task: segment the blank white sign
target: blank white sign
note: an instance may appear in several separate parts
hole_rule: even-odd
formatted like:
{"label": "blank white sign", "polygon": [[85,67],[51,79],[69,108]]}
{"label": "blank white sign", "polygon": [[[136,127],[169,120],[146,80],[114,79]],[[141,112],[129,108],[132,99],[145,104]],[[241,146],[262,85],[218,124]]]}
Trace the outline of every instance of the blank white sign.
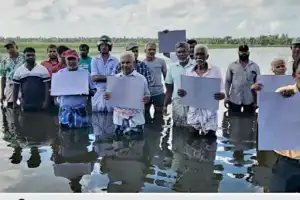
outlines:
{"label": "blank white sign", "polygon": [[145,92],[144,89],[144,83],[142,79],[139,79],[132,76],[133,77],[124,77],[108,76],[107,79],[107,92],[111,93],[111,97],[108,101],[108,104],[112,107],[128,108],[133,109],[144,109],[144,105],[142,101]]}
{"label": "blank white sign", "polygon": [[259,75],[257,78],[257,82],[263,84],[262,92],[274,92],[279,88],[284,86],[291,85],[295,84],[295,79],[290,75]]}
{"label": "blank white sign", "polygon": [[300,105],[300,94],[296,93],[293,97],[287,98],[282,97],[279,93],[273,92],[261,92],[260,95],[259,102],[260,106],[258,116],[258,146],[259,150],[300,150]]}
{"label": "blank white sign", "polygon": [[214,98],[215,93],[219,93],[221,89],[221,79],[216,78],[196,77],[191,76],[181,75],[181,88],[185,90],[187,93],[187,95],[180,99],[180,103],[184,105],[190,106],[196,108],[202,108],[214,110],[218,110],[219,108],[219,101]]}
{"label": "blank white sign", "polygon": [[88,72],[84,71],[62,71],[64,72],[55,73],[53,74],[51,82],[51,96],[76,95],[89,94],[89,80],[90,76]]}

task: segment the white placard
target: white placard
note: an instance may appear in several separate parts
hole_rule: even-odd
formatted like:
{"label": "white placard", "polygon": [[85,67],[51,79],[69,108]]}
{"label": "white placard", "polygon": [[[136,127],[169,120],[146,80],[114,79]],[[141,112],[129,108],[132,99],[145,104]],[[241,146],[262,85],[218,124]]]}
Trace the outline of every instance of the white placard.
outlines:
{"label": "white placard", "polygon": [[88,72],[84,71],[64,71],[62,72],[54,73],[52,77],[51,84],[51,96],[76,95],[89,94],[89,80],[90,76]]}
{"label": "white placard", "polygon": [[294,78],[290,75],[259,75],[256,82],[263,84],[263,88],[262,88],[261,92],[274,92],[279,88],[284,86],[296,84]]}
{"label": "white placard", "polygon": [[259,103],[260,105],[258,117],[258,126],[259,130],[258,139],[258,146],[259,150],[300,150],[300,105],[300,94],[298,93],[293,96],[294,97],[286,98],[282,97],[279,93],[273,92],[262,92],[260,94]]}
{"label": "white placard", "polygon": [[111,97],[109,101],[108,99],[108,104],[112,107],[128,108],[135,109],[144,109],[144,105],[142,101],[145,92],[144,89],[144,84],[143,80],[132,76],[133,77],[124,77],[108,76],[107,79],[107,90],[111,95]]}
{"label": "white placard", "polygon": [[190,106],[196,108],[203,108],[207,109],[218,110],[219,108],[219,101],[214,98],[215,93],[219,93],[221,89],[221,79],[215,78],[197,77],[191,76],[181,75],[181,88],[185,90],[188,93],[184,97],[180,99],[180,103],[184,105]]}

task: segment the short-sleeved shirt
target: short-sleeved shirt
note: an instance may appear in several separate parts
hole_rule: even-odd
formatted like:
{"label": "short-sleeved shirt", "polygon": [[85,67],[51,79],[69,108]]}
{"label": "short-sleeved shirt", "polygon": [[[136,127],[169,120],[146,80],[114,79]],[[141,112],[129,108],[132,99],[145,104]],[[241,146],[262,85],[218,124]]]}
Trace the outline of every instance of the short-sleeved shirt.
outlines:
{"label": "short-sleeved shirt", "polygon": [[181,75],[185,75],[187,71],[187,70],[191,69],[195,66],[195,62],[191,59],[189,59],[189,61],[186,66],[183,67],[179,62],[170,64],[168,67],[167,73],[165,81],[166,84],[173,84],[173,90],[172,99],[178,98],[177,90],[181,88]]}
{"label": "short-sleeved shirt", "polygon": [[149,88],[151,95],[152,96],[156,96],[164,93],[164,86],[162,80],[163,71],[165,74],[167,70],[166,61],[160,58],[156,58],[152,61],[150,61],[144,60],[144,61],[150,70],[152,75],[153,75],[153,83]]}
{"label": "short-sleeved shirt", "polygon": [[229,65],[228,69],[227,69],[225,82],[226,96],[229,97],[230,102],[231,102],[238,105],[249,105],[253,103],[253,97],[251,89],[251,85],[253,85],[256,81],[256,77],[261,74],[260,73],[260,69],[258,65],[254,62],[253,61],[249,61],[248,66],[244,67],[240,64],[239,60],[237,60]]}
{"label": "short-sleeved shirt", "polygon": [[43,66],[46,67],[50,75],[50,77],[52,77],[52,73],[58,72],[56,71],[62,68],[61,62],[58,60],[55,62],[51,61],[53,60],[47,59],[41,62],[42,67]]}
{"label": "short-sleeved shirt", "polygon": [[[59,96],[58,99],[59,105],[61,108],[68,107],[85,106],[87,105],[87,96],[75,95],[69,95],[65,96]],[[90,89],[94,89],[94,85],[90,76],[89,81],[89,85]],[[68,68],[64,68],[57,72],[57,73],[68,72]],[[87,71],[84,69],[78,68],[77,71]],[[74,81],[76,81],[75,79]]]}
{"label": "short-sleeved shirt", "polygon": [[[117,58],[112,56],[110,56],[107,60],[105,64],[102,56],[96,56],[92,58],[91,65],[91,76],[98,75],[106,76],[110,76],[115,75],[115,72],[119,64],[119,62]],[[96,85],[98,87],[105,90],[106,88],[106,83],[104,82],[97,82]]]}
{"label": "short-sleeved shirt", "polygon": [[91,73],[91,65],[92,57],[88,56],[89,57],[83,58],[81,57],[79,60],[79,66],[81,69],[85,69],[86,70],[90,73]]}
{"label": "short-sleeved shirt", "polygon": [[37,65],[31,70],[30,70],[26,67],[26,63],[16,70],[14,74],[13,79],[14,84],[20,84],[22,97],[22,106],[24,110],[29,110],[34,109],[32,110],[40,109],[42,106],[45,99],[45,83],[51,81],[50,76],[48,71],[45,67],[41,65]]}
{"label": "short-sleeved shirt", "polygon": [[8,84],[12,83],[13,77],[16,69],[23,65],[25,62],[25,58],[23,53],[19,53],[18,57],[15,60],[9,57],[4,58],[2,62],[1,61],[0,71],[0,75],[1,77],[5,77],[7,78],[7,82]]}

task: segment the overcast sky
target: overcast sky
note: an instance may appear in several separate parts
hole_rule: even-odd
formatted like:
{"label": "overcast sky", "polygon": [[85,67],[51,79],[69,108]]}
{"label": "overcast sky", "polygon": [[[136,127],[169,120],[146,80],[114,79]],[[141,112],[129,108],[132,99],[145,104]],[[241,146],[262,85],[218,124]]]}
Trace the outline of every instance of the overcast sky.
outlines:
{"label": "overcast sky", "polygon": [[286,33],[292,36],[300,36],[300,0],[3,0],[0,10],[0,36],[43,37],[49,37],[53,36],[64,37],[78,37],[99,36],[103,34],[107,34],[114,37],[157,37],[157,31],[165,29],[173,30],[176,29],[186,29],[188,37],[212,37],[225,36],[242,37],[257,36],[263,34],[277,34]]}

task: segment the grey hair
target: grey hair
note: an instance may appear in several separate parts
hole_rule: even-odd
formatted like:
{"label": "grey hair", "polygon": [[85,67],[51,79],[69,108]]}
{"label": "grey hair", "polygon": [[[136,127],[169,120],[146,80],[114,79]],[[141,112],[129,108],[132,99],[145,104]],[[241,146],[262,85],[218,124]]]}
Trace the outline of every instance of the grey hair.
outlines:
{"label": "grey hair", "polygon": [[185,42],[179,42],[175,45],[175,49],[179,48],[183,48],[187,50],[188,52],[189,50],[189,44]]}
{"label": "grey hair", "polygon": [[206,45],[202,44],[197,44],[194,48],[194,53],[195,53],[200,50],[202,50],[207,56],[208,54],[208,47]]}
{"label": "grey hair", "polygon": [[133,62],[135,59],[134,53],[130,51],[127,51],[123,52],[120,56],[120,60],[125,57],[128,57],[132,59]]}
{"label": "grey hair", "polygon": [[281,61],[285,64],[286,64],[285,59],[280,57],[278,57],[274,58],[271,62],[271,68],[273,71],[275,67],[275,63],[279,61]]}
{"label": "grey hair", "polygon": [[148,46],[153,45],[156,47],[156,43],[154,42],[147,42],[145,45],[144,49],[146,50],[148,47]]}

